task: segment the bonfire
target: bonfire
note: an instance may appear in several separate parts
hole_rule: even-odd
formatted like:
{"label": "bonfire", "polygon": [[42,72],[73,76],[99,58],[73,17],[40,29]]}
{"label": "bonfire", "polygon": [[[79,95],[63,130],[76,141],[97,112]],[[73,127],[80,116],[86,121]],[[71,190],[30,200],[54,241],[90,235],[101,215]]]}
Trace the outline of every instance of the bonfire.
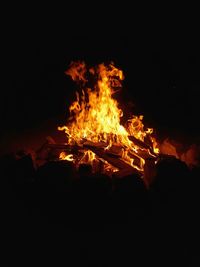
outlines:
{"label": "bonfire", "polygon": [[118,172],[119,174],[125,172],[137,172],[142,173],[144,169],[145,160],[151,158],[156,161],[159,151],[158,145],[154,136],[152,128],[145,128],[142,115],[132,115],[123,126],[121,120],[123,116],[123,112],[119,107],[118,101],[113,97],[122,85],[122,80],[125,78],[123,72],[112,63],[108,65],[102,64],[92,68],[88,68],[84,62],[72,62],[69,68],[66,72],[79,86],[79,92],[76,92],[76,99],[69,108],[70,116],[67,121],[66,125],[58,127],[58,131],[64,131],[66,135],[66,143],[59,147],[64,149],[60,154],[60,159],[74,162],[77,167],[82,163],[91,164],[94,171],[106,172],[109,173]]}

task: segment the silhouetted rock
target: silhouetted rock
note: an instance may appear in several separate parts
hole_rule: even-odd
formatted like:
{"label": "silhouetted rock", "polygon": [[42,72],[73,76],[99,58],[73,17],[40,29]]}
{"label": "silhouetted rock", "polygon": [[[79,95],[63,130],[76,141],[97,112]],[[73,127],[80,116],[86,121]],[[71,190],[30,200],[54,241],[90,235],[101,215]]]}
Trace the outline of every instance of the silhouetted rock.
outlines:
{"label": "silhouetted rock", "polygon": [[140,176],[136,175],[130,175],[120,179],[118,179],[114,180],[114,189],[113,193],[114,207],[114,211],[117,216],[118,220],[124,223],[128,223],[131,221],[136,220],[145,216],[147,211],[148,201],[148,193],[143,181]]}
{"label": "silhouetted rock", "polygon": [[189,175],[189,169],[185,163],[175,158],[166,158],[159,161],[156,166],[156,176],[154,181],[151,185],[150,189],[151,195],[153,199],[153,203],[155,210],[155,216],[163,216],[168,219],[176,221],[180,219],[188,212],[190,204],[191,186],[191,181]]}
{"label": "silhouetted rock", "polygon": [[81,178],[82,177],[88,177],[92,175],[92,165],[83,163],[79,165],[78,172]]}

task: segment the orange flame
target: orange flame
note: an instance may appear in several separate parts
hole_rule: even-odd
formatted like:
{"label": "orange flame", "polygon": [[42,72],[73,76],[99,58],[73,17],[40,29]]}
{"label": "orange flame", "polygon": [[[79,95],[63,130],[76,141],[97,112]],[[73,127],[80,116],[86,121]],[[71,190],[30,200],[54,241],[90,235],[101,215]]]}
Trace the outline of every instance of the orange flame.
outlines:
{"label": "orange flame", "polygon": [[[129,152],[137,153],[139,147],[127,138],[131,135],[143,142],[146,135],[151,135],[154,129],[149,129],[145,130],[142,121],[144,116],[134,116],[128,120],[126,129],[120,122],[120,120],[123,115],[123,111],[119,108],[118,103],[113,97],[113,94],[117,91],[113,90],[122,86],[121,82],[124,78],[122,70],[116,68],[112,63],[106,67],[103,63],[94,68],[90,68],[88,72],[84,62],[72,62],[69,69],[66,73],[71,76],[74,81],[81,83],[81,81],[83,86],[87,83],[88,79],[87,77],[92,76],[93,80],[97,80],[93,88],[83,87],[81,94],[76,92],[77,99],[72,104],[69,109],[71,114],[69,121],[66,126],[58,127],[58,130],[64,130],[67,135],[69,144],[75,144],[73,143],[81,144],[84,138],[95,143],[99,142],[103,142],[107,145],[106,149],[108,149],[115,144],[120,144],[123,150],[122,159],[129,163],[130,165],[134,166],[134,159],[129,154]],[[152,139],[154,152],[158,154],[158,149],[155,140]],[[144,161],[141,157],[141,161],[139,169],[142,170],[144,165]]]}
{"label": "orange flame", "polygon": [[68,156],[65,152],[61,152],[59,156],[59,159],[63,160],[72,161],[74,160],[73,155],[74,154],[68,154]]}
{"label": "orange flame", "polygon": [[87,163],[91,164],[96,158],[95,152],[94,154],[91,150],[87,150],[83,152],[85,153],[84,154],[80,161],[80,163]]}

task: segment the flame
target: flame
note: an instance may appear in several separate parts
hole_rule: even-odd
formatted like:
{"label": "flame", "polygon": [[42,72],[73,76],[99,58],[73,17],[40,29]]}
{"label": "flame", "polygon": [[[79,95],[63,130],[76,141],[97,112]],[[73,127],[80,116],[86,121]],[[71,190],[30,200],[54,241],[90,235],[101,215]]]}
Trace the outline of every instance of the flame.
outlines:
{"label": "flame", "polygon": [[[84,62],[72,62],[69,69],[65,73],[70,75],[73,80],[81,84],[82,89],[81,93],[76,92],[76,99],[69,108],[71,116],[67,125],[58,128],[58,130],[65,131],[69,144],[81,144],[84,138],[95,143],[102,142],[106,143],[106,148],[108,151],[113,144],[120,144],[123,150],[122,159],[130,164],[130,165],[135,167],[134,160],[130,155],[131,152],[138,153],[139,147],[131,141],[127,138],[131,135],[143,142],[146,135],[151,136],[153,129],[149,129],[145,130],[142,120],[143,120],[143,116],[134,116],[128,120],[126,129],[120,122],[123,115],[122,111],[119,107],[118,102],[112,97],[121,86],[121,82],[124,78],[123,71],[115,67],[113,63],[107,66],[103,64],[101,64],[94,68],[90,68],[88,72]],[[152,138],[153,147],[154,153],[159,153],[156,141]],[[96,82],[91,89],[88,85],[89,76]],[[94,160],[95,156],[89,152],[87,155],[90,161]],[[140,165],[139,169],[142,170],[144,165],[144,160],[140,157]]]}
{"label": "flame", "polygon": [[64,160],[70,161],[74,161],[73,154],[66,154],[65,152],[61,152],[59,156],[59,159]]}
{"label": "flame", "polygon": [[93,162],[96,158],[95,152],[94,154],[91,150],[88,150],[84,151],[84,152],[83,156],[79,162],[80,163],[85,163],[92,164]]}
{"label": "flame", "polygon": [[155,154],[159,154],[160,152],[160,150],[158,146],[158,143],[154,137],[151,137],[151,139],[153,146],[153,150]]}

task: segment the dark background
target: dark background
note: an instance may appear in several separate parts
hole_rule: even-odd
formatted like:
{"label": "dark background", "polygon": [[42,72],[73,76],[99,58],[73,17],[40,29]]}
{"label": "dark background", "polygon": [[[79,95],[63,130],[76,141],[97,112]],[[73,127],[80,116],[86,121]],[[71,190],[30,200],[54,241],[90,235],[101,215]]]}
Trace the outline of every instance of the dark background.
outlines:
{"label": "dark background", "polygon": [[119,101],[123,110],[128,110],[135,114],[144,114],[145,125],[155,127],[158,134],[172,136],[189,136],[195,139],[200,136],[199,117],[199,97],[198,93],[200,86],[200,59],[197,35],[192,33],[188,34],[167,30],[149,31],[135,31],[134,27],[124,34],[116,33],[111,30],[104,33],[103,29],[96,34],[92,31],[87,31],[82,34],[76,32],[70,32],[66,29],[61,28],[59,32],[50,26],[46,28],[38,27],[29,28],[16,26],[7,32],[4,49],[2,49],[3,59],[2,64],[4,71],[1,93],[1,135],[14,131],[19,133],[25,129],[36,127],[49,119],[54,118],[66,117],[68,107],[75,97],[76,86],[64,73],[72,60],[82,60],[91,65],[95,65],[99,63],[113,61],[117,67],[123,70],[125,77],[123,84],[123,90],[115,96]]}

